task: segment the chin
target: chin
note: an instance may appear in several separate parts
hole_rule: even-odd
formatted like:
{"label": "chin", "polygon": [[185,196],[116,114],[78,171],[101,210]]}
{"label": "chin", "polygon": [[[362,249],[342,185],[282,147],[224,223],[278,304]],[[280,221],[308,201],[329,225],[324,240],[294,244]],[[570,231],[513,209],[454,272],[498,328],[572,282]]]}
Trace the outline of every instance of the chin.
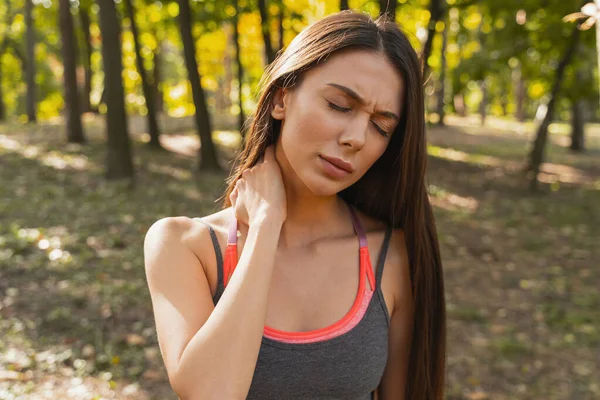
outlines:
{"label": "chin", "polygon": [[316,195],[321,196],[327,197],[336,195],[340,192],[349,187],[351,184],[350,182],[342,181],[334,181],[322,176],[313,176],[310,178],[302,181],[310,191]]}

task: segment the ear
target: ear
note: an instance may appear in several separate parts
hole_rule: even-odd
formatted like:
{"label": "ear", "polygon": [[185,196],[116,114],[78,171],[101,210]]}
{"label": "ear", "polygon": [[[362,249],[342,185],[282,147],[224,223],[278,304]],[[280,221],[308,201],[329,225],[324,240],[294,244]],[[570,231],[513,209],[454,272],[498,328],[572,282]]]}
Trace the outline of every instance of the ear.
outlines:
{"label": "ear", "polygon": [[289,99],[289,92],[287,88],[278,88],[275,92],[272,102],[271,115],[274,119],[281,120],[285,118],[286,107],[286,103]]}

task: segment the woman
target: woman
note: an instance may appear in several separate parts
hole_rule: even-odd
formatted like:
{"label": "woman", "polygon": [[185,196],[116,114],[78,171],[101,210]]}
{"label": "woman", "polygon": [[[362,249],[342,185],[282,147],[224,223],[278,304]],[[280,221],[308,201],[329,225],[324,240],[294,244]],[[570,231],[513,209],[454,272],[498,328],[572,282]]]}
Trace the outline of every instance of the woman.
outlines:
{"label": "woman", "polygon": [[223,210],[200,219],[177,217],[158,220],[148,231],[145,241],[145,263],[161,351],[172,386],[181,399],[442,399],[445,367],[445,308],[442,269],[435,225],[425,186],[426,152],[421,68],[416,53],[395,23],[347,10],[320,20],[302,31],[265,72],[260,99],[235,170],[228,181]]}

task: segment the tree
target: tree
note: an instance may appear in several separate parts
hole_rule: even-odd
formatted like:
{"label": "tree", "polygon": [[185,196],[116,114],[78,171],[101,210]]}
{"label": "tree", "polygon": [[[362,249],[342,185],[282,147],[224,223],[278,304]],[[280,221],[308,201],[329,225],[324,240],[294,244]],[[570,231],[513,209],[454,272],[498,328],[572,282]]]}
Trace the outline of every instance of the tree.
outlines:
{"label": "tree", "polygon": [[446,51],[448,39],[448,31],[449,29],[446,22],[442,34],[441,64],[440,69],[439,88],[437,102],[437,113],[439,117],[437,125],[444,126],[445,110],[444,108],[445,104],[445,99],[446,67],[447,63],[446,56]]}
{"label": "tree", "polygon": [[84,71],[84,85],[81,97],[82,97],[82,112],[91,112],[95,111],[92,106],[90,97],[92,88],[91,85],[92,81],[91,58],[92,60],[93,47],[90,28],[91,22],[89,6],[86,2],[81,2],[79,8],[79,17],[84,40],[84,44],[85,52],[82,52]]}
{"label": "tree", "polygon": [[548,134],[548,128],[554,117],[555,108],[558,95],[563,79],[566,67],[570,63],[578,43],[580,35],[579,27],[575,27],[572,32],[569,42],[557,67],[553,85],[551,91],[546,113],[537,131],[535,141],[529,156],[529,164],[527,170],[532,172],[530,184],[530,189],[533,191],[537,190],[539,171],[544,158],[544,151],[546,146]]}
{"label": "tree", "polygon": [[[4,102],[4,94],[2,84],[2,67],[0,62],[0,122],[5,120],[6,118],[6,110]],[[2,56],[6,48],[6,41],[1,39],[0,44],[0,59]]]}
{"label": "tree", "polygon": [[380,11],[380,15],[382,15],[387,14],[389,18],[393,21],[397,20],[396,19],[396,16],[397,0],[379,0]]}
{"label": "tree", "polygon": [[189,0],[178,0],[179,8],[179,26],[183,44],[184,54],[188,76],[191,86],[194,103],[196,108],[195,119],[201,142],[200,151],[200,158],[199,169],[207,169],[216,170],[220,169],[218,162],[216,150],[211,135],[212,130],[204,92],[201,82],[196,56],[196,49],[194,40],[192,35],[191,16]]}
{"label": "tree", "polygon": [[267,63],[270,64],[274,61],[275,55],[272,46],[270,31],[269,27],[268,8],[267,10],[266,0],[258,0],[258,4],[259,12],[261,20],[261,29],[263,37],[264,42],[264,46]]}
{"label": "tree", "polygon": [[159,113],[164,111],[164,99],[163,94],[160,87],[162,80],[162,37],[159,37],[157,30],[153,29],[152,34],[156,38],[157,44],[153,56],[154,63],[153,67],[153,80],[152,84],[154,92],[155,101],[156,105],[156,111]]}
{"label": "tree", "polygon": [[122,79],[122,54],[120,37],[121,33],[120,25],[114,0],[96,0],[99,7],[99,20],[102,39],[102,57],[105,76],[104,87],[106,98],[107,155],[106,179],[133,179],[134,175],[131,147],[128,133],[127,118],[125,111],[124,91]]}
{"label": "tree", "polygon": [[243,139],[245,136],[245,129],[244,125],[245,121],[245,117],[243,107],[243,67],[241,61],[241,49],[239,35],[239,19],[238,14],[240,11],[239,4],[238,0],[234,0],[235,12],[233,18],[233,27],[235,50],[235,60],[237,68],[238,90],[238,101],[240,112],[239,111],[238,122],[240,133]]}
{"label": "tree", "polygon": [[32,123],[36,122],[36,83],[35,78],[36,70],[35,66],[36,62],[35,57],[35,34],[32,15],[33,11],[33,0],[25,0],[25,21],[27,29],[26,36],[26,64],[27,66],[25,71],[27,84],[26,107],[28,122]]}
{"label": "tree", "polygon": [[584,116],[585,112],[584,107],[584,102],[580,99],[573,99],[571,102],[571,140],[570,149],[575,152],[583,152],[585,148],[584,139],[584,129],[585,121]]}
{"label": "tree", "polygon": [[279,37],[278,52],[283,50],[284,46],[284,29],[285,9],[285,5],[283,0],[281,0],[279,3],[278,28]]}
{"label": "tree", "polygon": [[423,65],[423,76],[426,81],[427,77],[429,67],[428,60],[432,50],[434,36],[435,36],[437,22],[443,18],[445,4],[445,0],[430,0],[430,4],[429,8],[430,14],[430,19],[428,25],[428,29],[427,38],[423,48],[421,57]]}
{"label": "tree", "polygon": [[59,5],[59,21],[62,43],[62,53],[64,69],[64,97],[66,112],[66,119],[67,139],[69,143],[84,143],[85,139],[82,126],[76,75],[76,63],[77,55],[76,42],[73,25],[73,20],[70,8],[70,0],[60,0]]}
{"label": "tree", "polygon": [[349,9],[349,4],[348,0],[340,0],[340,11],[347,10]]}
{"label": "tree", "polygon": [[126,0],[124,1],[127,14],[130,21],[130,25],[133,38],[136,60],[137,69],[141,79],[143,92],[145,99],[147,111],[147,120],[150,137],[150,146],[155,148],[162,149],[159,138],[160,133],[157,121],[156,109],[156,105],[154,97],[154,92],[149,83],[141,52],[141,47],[139,41],[139,34],[137,25],[135,19],[135,11],[131,0]]}

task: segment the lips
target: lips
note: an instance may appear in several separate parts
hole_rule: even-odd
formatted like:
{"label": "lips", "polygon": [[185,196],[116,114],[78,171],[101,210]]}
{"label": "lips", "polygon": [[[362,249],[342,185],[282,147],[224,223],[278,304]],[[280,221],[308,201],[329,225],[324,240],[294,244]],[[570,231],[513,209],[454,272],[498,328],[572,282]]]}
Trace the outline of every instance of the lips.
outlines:
{"label": "lips", "polygon": [[320,157],[332,164],[338,168],[343,170],[351,174],[354,170],[353,166],[350,163],[338,158],[321,155]]}

